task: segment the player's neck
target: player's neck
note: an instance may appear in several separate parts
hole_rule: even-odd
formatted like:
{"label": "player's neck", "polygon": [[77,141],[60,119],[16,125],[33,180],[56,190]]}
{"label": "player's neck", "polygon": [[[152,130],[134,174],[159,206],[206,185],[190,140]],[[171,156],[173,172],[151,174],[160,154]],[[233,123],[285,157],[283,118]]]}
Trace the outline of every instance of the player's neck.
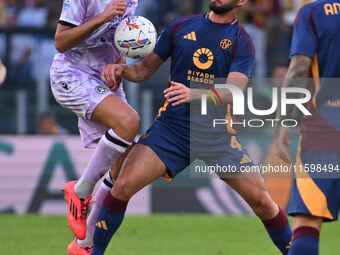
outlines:
{"label": "player's neck", "polygon": [[208,14],[208,17],[212,22],[217,23],[229,23],[233,21],[236,17],[237,12],[238,10],[236,8],[231,11],[225,14],[220,15],[215,13],[212,11],[211,10]]}

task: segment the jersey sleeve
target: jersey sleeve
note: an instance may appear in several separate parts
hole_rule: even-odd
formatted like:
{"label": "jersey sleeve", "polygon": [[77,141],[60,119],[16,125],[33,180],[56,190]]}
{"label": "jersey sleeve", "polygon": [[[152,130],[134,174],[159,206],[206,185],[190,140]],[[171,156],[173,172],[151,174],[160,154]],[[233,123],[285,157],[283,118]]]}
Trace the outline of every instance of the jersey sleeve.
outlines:
{"label": "jersey sleeve", "polygon": [[315,28],[314,23],[314,16],[313,9],[307,6],[307,7],[302,8],[297,16],[295,23],[290,54],[290,58],[297,54],[305,55],[313,58],[316,51],[317,45],[317,37]]}
{"label": "jersey sleeve", "polygon": [[251,39],[248,34],[245,33],[244,35],[240,35],[235,43],[233,50],[233,58],[229,72],[238,72],[242,73],[248,77],[250,78],[254,76],[253,75],[252,71],[255,61],[255,48],[253,43]]}
{"label": "jersey sleeve", "polygon": [[176,25],[178,22],[178,20],[175,20],[167,26],[160,36],[155,47],[154,51],[158,56],[164,60],[166,60],[170,57],[172,52],[173,42],[176,30]]}
{"label": "jersey sleeve", "polygon": [[84,18],[86,13],[88,0],[64,0],[62,10],[61,16],[59,20],[63,22],[69,23],[73,25],[78,26],[84,23]]}
{"label": "jersey sleeve", "polygon": [[169,30],[168,32],[166,28],[161,34],[158,40],[154,49],[154,51],[158,56],[164,60],[166,60],[170,57],[171,53],[169,39],[170,41]]}

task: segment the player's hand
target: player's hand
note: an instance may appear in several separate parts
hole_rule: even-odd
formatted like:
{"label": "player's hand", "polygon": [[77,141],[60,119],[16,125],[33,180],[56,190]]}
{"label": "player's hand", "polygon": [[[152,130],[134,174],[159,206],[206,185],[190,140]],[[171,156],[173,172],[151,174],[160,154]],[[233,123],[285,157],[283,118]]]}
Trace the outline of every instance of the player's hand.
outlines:
{"label": "player's hand", "polygon": [[190,89],[183,84],[175,82],[172,81],[171,84],[172,86],[165,90],[164,93],[165,94],[164,97],[169,99],[169,102],[171,102],[173,107],[181,104],[190,102]]}
{"label": "player's hand", "polygon": [[110,22],[111,21],[118,15],[121,17],[123,17],[127,7],[125,0],[114,0],[116,1],[112,1],[111,3],[103,13],[101,14],[103,18],[104,23]]}
{"label": "player's hand", "polygon": [[290,164],[291,164],[292,161],[286,146],[290,146],[290,132],[288,128],[287,127],[283,127],[281,126],[279,130],[279,133],[277,138],[275,142],[276,142],[276,155],[280,157],[281,159]]}
{"label": "player's hand", "polygon": [[121,75],[124,68],[124,66],[123,65],[115,64],[110,64],[106,66],[105,67],[101,74],[101,78],[104,83],[109,87],[111,91],[116,91],[119,87],[121,83],[122,80]]}

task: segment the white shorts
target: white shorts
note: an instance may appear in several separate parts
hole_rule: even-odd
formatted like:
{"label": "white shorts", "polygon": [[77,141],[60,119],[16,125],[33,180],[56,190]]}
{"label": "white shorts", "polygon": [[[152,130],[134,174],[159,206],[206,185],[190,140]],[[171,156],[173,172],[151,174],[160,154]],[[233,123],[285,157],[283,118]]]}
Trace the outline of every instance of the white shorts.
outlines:
{"label": "white shorts", "polygon": [[74,112],[78,117],[78,127],[85,148],[94,148],[99,140],[109,129],[107,126],[91,121],[93,112],[94,110],[103,99],[112,94],[120,98],[123,102],[127,103],[126,97],[122,85],[120,87],[117,91],[112,92],[100,78],[98,75],[90,75],[85,72],[78,69],[67,67],[69,68],[51,68],[50,72],[51,86],[52,92],[57,102],[62,106]]}

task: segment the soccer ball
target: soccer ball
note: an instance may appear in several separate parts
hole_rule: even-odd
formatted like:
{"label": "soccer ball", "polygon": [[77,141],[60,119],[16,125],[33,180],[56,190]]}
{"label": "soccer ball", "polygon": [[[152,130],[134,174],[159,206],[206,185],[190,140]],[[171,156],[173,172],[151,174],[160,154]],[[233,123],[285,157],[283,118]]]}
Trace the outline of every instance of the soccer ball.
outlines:
{"label": "soccer ball", "polygon": [[116,46],[123,55],[132,58],[143,58],[152,52],[155,46],[157,38],[157,33],[155,28],[153,24],[149,20],[144,17],[140,16],[133,16],[124,19],[118,26],[115,32],[114,40]]}

